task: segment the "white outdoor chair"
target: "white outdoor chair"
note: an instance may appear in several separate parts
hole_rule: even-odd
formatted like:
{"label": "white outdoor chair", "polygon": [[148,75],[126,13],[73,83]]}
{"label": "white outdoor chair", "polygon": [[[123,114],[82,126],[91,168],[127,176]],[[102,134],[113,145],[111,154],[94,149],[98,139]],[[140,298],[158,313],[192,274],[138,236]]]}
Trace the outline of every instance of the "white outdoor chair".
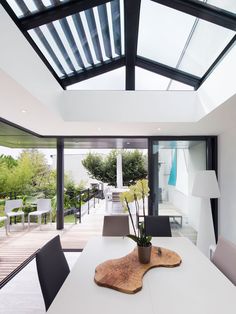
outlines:
{"label": "white outdoor chair", "polygon": [[112,201],[112,193],[110,191],[110,187],[106,187],[103,192],[104,193],[105,201],[106,207],[105,205],[106,212],[108,211],[109,203],[110,202]]}
{"label": "white outdoor chair", "polygon": [[7,216],[1,216],[0,218],[0,222],[4,221],[6,233],[7,236],[8,234],[8,222],[9,220]]}
{"label": "white outdoor chair", "polygon": [[120,196],[121,192],[112,192],[112,212],[119,212],[117,213],[123,212],[123,209],[122,204],[120,200]]}
{"label": "white outdoor chair", "polygon": [[38,199],[37,202],[37,210],[33,212],[30,212],[28,216],[28,229],[30,226],[30,217],[34,216],[38,217],[38,223],[40,226],[40,231],[41,229],[41,225],[42,215],[45,214],[49,213],[50,217],[50,224],[52,220],[51,212],[52,208],[51,207],[51,199]]}
{"label": "white outdoor chair", "polygon": [[[16,217],[21,216],[22,224],[23,230],[24,228],[24,212],[21,210],[19,210],[16,212],[11,211],[15,209],[19,208],[18,209],[23,207],[23,200],[21,199],[16,199],[14,200],[6,200],[5,203],[5,213],[8,219],[7,218],[8,222],[11,218],[12,217]],[[8,224],[9,226],[9,231],[10,229],[10,224]]]}

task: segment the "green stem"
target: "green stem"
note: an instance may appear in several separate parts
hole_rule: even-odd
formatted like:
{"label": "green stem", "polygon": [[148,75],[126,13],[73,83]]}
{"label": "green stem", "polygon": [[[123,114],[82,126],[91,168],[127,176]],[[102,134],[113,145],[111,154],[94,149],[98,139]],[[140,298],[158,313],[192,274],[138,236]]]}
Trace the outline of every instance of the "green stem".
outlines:
{"label": "green stem", "polygon": [[127,199],[125,197],[125,200],[128,211],[131,221],[135,236],[137,236],[135,228],[133,219],[129,206]]}
{"label": "green stem", "polygon": [[143,214],[145,217],[145,200],[144,187],[142,182],[141,180],[142,189],[142,193],[143,207]]}
{"label": "green stem", "polygon": [[[135,202],[136,212],[136,217],[139,216],[139,203],[135,194],[134,195]],[[140,236],[139,227],[140,226],[136,226],[138,227],[138,238]]]}
{"label": "green stem", "polygon": [[136,214],[140,215],[139,214],[139,203],[138,203],[136,195],[134,195],[135,203],[136,210]]}

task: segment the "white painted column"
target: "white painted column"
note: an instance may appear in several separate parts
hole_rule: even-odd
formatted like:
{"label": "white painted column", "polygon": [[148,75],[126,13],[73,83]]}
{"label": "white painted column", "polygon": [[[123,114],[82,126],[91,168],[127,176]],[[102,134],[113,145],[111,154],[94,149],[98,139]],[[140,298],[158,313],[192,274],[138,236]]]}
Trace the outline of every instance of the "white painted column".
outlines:
{"label": "white painted column", "polygon": [[116,166],[117,182],[117,188],[122,188],[123,186],[123,178],[122,161],[122,152],[123,151],[119,150],[117,152],[117,162]]}

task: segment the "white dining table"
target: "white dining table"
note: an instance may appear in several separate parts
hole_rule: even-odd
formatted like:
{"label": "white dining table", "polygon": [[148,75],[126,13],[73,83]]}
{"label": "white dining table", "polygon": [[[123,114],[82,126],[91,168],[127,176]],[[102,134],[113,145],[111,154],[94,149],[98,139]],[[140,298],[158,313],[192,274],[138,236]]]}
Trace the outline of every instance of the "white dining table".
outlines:
{"label": "white dining table", "polygon": [[113,237],[97,237],[91,239],[78,259],[66,280],[55,298],[48,311],[49,314],[96,314],[132,314],[130,313],[140,314],[236,314],[236,287],[199,251],[195,245],[191,243],[188,239],[183,237],[161,238],[152,238],[153,245],[164,247],[175,251],[181,256],[182,262],[179,267],[171,268],[154,268],[148,271],[144,276],[142,290],[135,294],[127,294],[110,289],[98,286],[94,281],[95,266],[109,259],[119,258],[127,254],[135,247],[135,243],[131,240],[127,238]]}

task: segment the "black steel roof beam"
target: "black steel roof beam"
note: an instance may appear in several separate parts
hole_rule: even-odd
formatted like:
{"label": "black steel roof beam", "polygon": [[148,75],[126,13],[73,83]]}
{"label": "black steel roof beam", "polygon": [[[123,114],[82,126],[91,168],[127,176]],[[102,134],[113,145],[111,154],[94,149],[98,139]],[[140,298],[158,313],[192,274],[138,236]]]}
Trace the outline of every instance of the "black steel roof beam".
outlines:
{"label": "black steel roof beam", "polygon": [[73,1],[66,2],[56,6],[54,6],[43,11],[32,14],[31,15],[26,17],[22,17],[20,20],[21,22],[21,26],[23,30],[27,30],[38,27],[40,26],[54,21],[77,13],[105,3],[111,1],[109,0],[71,0]]}
{"label": "black steel roof beam", "polygon": [[158,3],[183,12],[213,23],[229,29],[236,31],[236,16],[235,14],[206,3],[196,0],[187,0],[189,1],[183,0],[151,0]]}
{"label": "black steel roof beam", "polygon": [[136,65],[144,69],[155,73],[169,78],[194,87],[194,89],[197,89],[200,85],[200,77],[195,76],[177,69],[173,68],[157,62],[152,61],[146,58],[139,56],[137,56],[136,63]]}
{"label": "black steel roof beam", "polygon": [[135,90],[135,66],[137,50],[138,36],[139,26],[140,6],[141,0],[124,0],[124,13],[125,35],[125,44],[126,66],[126,90]]}
{"label": "black steel roof beam", "polygon": [[61,80],[62,83],[64,87],[83,81],[91,78],[105,73],[119,68],[125,65],[125,56],[120,56],[122,57],[118,57],[111,60],[105,61],[92,67],[87,68],[84,70],[79,71],[76,75],[69,76]]}

